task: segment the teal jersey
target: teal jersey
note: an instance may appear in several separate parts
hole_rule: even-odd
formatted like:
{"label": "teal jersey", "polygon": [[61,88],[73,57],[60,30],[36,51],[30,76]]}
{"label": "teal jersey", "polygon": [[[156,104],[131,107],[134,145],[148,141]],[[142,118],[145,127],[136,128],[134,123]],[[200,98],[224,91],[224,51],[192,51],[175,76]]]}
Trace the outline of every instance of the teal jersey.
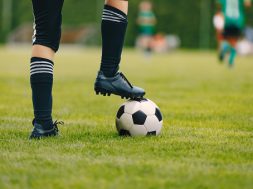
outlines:
{"label": "teal jersey", "polygon": [[237,26],[237,27],[242,29],[244,26],[245,21],[244,6],[244,0],[219,0],[219,4],[220,3],[222,7],[222,11],[224,15],[225,19],[225,26],[229,26],[232,25]]}
{"label": "teal jersey", "polygon": [[138,18],[140,20],[139,25],[140,33],[148,35],[153,35],[155,32],[155,19],[156,21],[155,14],[151,11],[143,11],[139,13]]}

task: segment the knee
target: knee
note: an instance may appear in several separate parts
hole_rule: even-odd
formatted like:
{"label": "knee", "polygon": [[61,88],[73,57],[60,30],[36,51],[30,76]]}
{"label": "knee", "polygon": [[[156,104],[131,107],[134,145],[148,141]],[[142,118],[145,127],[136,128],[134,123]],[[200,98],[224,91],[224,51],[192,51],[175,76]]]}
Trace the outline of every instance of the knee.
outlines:
{"label": "knee", "polygon": [[59,48],[60,41],[61,35],[61,29],[62,17],[60,12],[55,12],[45,11],[44,14],[38,15],[40,16],[35,15],[34,32],[33,40],[33,44],[37,44],[45,46],[50,48],[56,52]]}

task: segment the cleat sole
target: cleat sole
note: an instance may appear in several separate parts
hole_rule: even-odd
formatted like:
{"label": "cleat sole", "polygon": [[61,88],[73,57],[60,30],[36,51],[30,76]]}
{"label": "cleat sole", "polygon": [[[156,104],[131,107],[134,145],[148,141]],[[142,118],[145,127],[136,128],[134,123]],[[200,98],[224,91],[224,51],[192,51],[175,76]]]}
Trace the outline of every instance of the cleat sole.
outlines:
{"label": "cleat sole", "polygon": [[135,94],[134,96],[130,95],[129,96],[127,95],[121,96],[123,95],[116,94],[101,88],[95,88],[95,91],[96,95],[109,96],[111,96],[113,94],[121,97],[121,99],[126,99],[126,100],[130,99],[143,98],[144,95],[136,96]]}

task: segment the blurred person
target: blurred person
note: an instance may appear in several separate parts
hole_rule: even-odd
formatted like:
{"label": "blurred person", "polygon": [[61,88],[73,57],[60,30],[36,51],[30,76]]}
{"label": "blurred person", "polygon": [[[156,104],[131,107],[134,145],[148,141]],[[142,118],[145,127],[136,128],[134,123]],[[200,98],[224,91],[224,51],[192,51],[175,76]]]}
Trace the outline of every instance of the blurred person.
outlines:
{"label": "blurred person", "polygon": [[[38,139],[43,137],[56,136],[58,135],[58,130],[57,125],[63,122],[53,122],[52,115],[52,94],[53,78],[54,56],[57,51],[58,51],[61,37],[62,11],[64,0],[32,0],[34,19],[34,31],[32,52],[30,66],[30,80],[32,92],[32,99],[34,112],[33,129],[29,139]],[[100,68],[94,85],[94,89],[97,94],[108,95],[113,94],[121,96],[123,98],[137,98],[142,97],[146,94],[143,89],[133,86],[122,73],[118,72],[119,68],[125,35],[128,22],[127,16],[128,8],[128,1],[124,0],[106,0],[103,12],[101,25],[102,45],[102,55]]]}
{"label": "blurred person", "polygon": [[165,35],[161,33],[157,33],[159,34],[154,35],[151,45],[151,46],[153,50],[154,51],[160,53],[167,52],[169,50],[169,46],[168,41]]}
{"label": "blurred person", "polygon": [[222,13],[220,4],[217,5],[217,10],[213,18],[213,21],[214,27],[216,31],[216,38],[218,46],[218,50],[220,50],[222,39],[223,41],[223,37],[224,23],[225,25],[224,20],[224,18],[223,13]]}
{"label": "blurred person", "polygon": [[251,0],[218,0],[218,4],[222,5],[221,6],[223,15],[225,20],[225,24],[223,34],[223,40],[221,45],[220,56],[219,55],[220,61],[224,60],[226,54],[228,53],[230,54],[229,59],[229,65],[231,68],[234,64],[234,61],[237,53],[235,48],[238,41],[241,35],[245,23],[245,19],[244,6],[249,7],[251,6]]}
{"label": "blurred person", "polygon": [[152,50],[152,43],[153,37],[155,33],[156,19],[155,15],[153,11],[153,6],[151,2],[149,1],[142,1],[139,6],[139,12],[137,20],[137,23],[139,27],[139,44],[141,48],[143,48],[146,53],[150,53]]}

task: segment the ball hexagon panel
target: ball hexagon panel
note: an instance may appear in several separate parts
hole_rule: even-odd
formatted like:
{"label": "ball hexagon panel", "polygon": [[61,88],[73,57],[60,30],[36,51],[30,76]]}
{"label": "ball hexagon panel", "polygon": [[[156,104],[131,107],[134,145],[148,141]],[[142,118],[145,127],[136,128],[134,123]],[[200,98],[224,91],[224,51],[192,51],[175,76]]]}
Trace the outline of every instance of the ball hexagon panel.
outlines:
{"label": "ball hexagon panel", "polygon": [[151,103],[148,101],[143,101],[145,102],[141,102],[141,110],[147,115],[154,115],[156,110],[156,106],[155,106]]}
{"label": "ball hexagon panel", "polygon": [[134,124],[137,125],[144,125],[144,124],[146,120],[147,116],[144,112],[139,110],[140,111],[138,111],[133,114],[132,115],[132,119]]}
{"label": "ball hexagon panel", "polygon": [[133,136],[146,136],[147,135],[147,131],[144,125],[134,125],[129,131],[132,137]]}
{"label": "ball hexagon panel", "polygon": [[125,105],[124,113],[125,112],[129,114],[133,114],[139,110],[140,110],[141,104],[140,102],[136,101],[132,100],[134,101],[128,101]]}
{"label": "ball hexagon panel", "polygon": [[125,106],[123,104],[118,111],[117,113],[117,117],[119,120],[124,113]]}
{"label": "ball hexagon panel", "polygon": [[154,115],[152,116],[148,116],[144,124],[145,128],[147,129],[148,133],[152,134],[154,132],[157,134],[155,135],[159,135],[161,131],[162,127],[162,122],[158,120],[156,116]]}
{"label": "ball hexagon panel", "polygon": [[155,113],[156,116],[159,121],[162,121],[163,120],[162,115],[162,114],[159,108],[156,108]]}
{"label": "ball hexagon panel", "polygon": [[132,128],[134,124],[133,122],[132,115],[125,113],[120,117],[120,119],[117,118],[116,121],[117,130],[119,131],[122,130],[127,130],[131,129],[131,126]]}

